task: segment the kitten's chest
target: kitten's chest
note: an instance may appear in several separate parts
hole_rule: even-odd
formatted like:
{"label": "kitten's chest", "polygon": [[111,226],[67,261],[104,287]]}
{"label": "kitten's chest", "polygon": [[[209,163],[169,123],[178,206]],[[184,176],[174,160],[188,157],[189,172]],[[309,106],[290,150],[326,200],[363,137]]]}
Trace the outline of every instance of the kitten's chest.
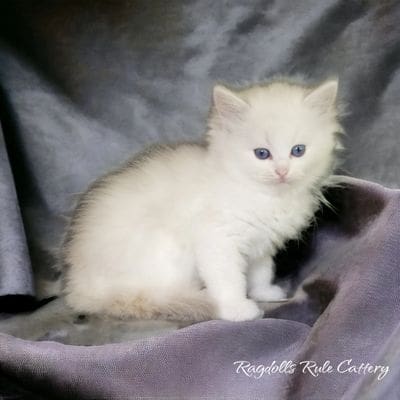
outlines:
{"label": "kitten's chest", "polygon": [[261,257],[267,253],[273,255],[277,249],[281,248],[287,240],[298,237],[302,230],[308,226],[313,215],[316,209],[317,202],[312,196],[308,195],[297,197],[293,197],[262,200],[253,202],[252,207],[245,208],[240,212],[236,222],[237,233],[241,238],[240,247],[242,252],[253,258]]}

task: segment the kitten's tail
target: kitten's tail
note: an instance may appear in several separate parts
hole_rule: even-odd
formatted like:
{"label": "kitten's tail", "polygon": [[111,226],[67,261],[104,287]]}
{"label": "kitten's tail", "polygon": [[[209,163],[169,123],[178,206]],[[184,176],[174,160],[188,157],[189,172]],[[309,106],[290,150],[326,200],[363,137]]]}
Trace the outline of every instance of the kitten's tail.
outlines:
{"label": "kitten's tail", "polygon": [[205,290],[183,293],[176,295],[168,296],[164,299],[159,299],[149,300],[141,299],[140,307],[136,301],[136,309],[142,318],[147,319],[149,318],[198,322],[216,318],[215,307],[208,296]]}
{"label": "kitten's tail", "polygon": [[216,314],[215,307],[207,294],[206,290],[196,290],[192,291],[181,292],[177,294],[155,293],[141,293],[134,296],[130,294],[123,295],[122,293],[115,297],[104,299],[100,303],[97,299],[92,302],[85,304],[83,298],[78,299],[69,295],[66,296],[67,303],[76,310],[85,313],[103,314],[122,319],[160,319],[165,320],[198,322],[216,318]]}

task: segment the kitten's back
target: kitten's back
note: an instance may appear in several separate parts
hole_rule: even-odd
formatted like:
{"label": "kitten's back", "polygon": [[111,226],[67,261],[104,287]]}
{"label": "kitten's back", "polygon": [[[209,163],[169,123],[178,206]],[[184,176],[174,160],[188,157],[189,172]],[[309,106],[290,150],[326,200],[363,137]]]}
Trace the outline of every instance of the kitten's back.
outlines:
{"label": "kitten's back", "polygon": [[195,211],[190,207],[197,207],[192,199],[197,197],[196,192],[203,177],[204,159],[206,150],[204,146],[187,143],[175,146],[158,146],[145,152],[122,167],[97,181],[82,198],[73,218],[63,249],[63,261],[65,265],[64,291],[68,304],[83,312],[106,313],[113,315],[145,318],[162,314],[177,317],[173,309],[183,317],[199,319],[210,317],[211,309],[203,294],[199,292],[200,287],[193,280],[194,271],[193,258],[189,253],[190,245],[184,231]]}

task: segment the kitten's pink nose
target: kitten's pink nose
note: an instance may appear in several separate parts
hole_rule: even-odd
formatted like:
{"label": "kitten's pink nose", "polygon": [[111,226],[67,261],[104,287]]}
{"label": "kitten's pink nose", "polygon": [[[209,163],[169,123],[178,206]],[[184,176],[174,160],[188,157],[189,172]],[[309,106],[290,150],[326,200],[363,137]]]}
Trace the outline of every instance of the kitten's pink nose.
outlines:
{"label": "kitten's pink nose", "polygon": [[288,172],[288,168],[286,167],[277,167],[276,169],[275,167],[275,172],[280,178],[284,178],[287,174]]}

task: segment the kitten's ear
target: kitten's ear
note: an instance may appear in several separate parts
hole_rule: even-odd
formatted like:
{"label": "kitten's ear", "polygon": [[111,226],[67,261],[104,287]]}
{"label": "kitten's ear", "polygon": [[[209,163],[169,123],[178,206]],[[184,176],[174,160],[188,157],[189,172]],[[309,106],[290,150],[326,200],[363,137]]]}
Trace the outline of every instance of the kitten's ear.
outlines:
{"label": "kitten's ear", "polygon": [[216,112],[218,116],[225,120],[230,121],[241,118],[246,112],[249,108],[249,105],[235,93],[225,87],[220,85],[216,85],[213,90],[213,104]]}
{"label": "kitten's ear", "polygon": [[316,88],[306,95],[304,99],[304,103],[309,106],[318,110],[324,113],[334,109],[336,102],[337,95],[338,89],[338,80],[334,79],[325,82]]}

